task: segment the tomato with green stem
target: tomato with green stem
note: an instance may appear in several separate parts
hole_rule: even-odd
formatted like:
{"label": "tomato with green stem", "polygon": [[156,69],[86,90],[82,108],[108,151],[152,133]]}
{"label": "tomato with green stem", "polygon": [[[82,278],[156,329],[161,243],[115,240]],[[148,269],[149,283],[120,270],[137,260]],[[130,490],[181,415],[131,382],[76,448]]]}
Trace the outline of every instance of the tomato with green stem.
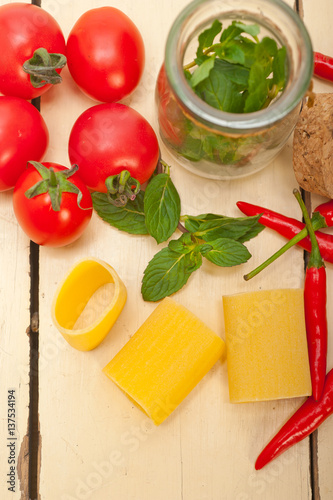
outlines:
{"label": "tomato with green stem", "polygon": [[72,127],[69,140],[69,158],[71,164],[78,164],[80,171],[80,176],[91,191],[107,192],[106,181],[108,177],[120,174],[124,170],[128,171],[130,176],[142,184],[149,180],[157,165],[159,157],[159,146],[155,132],[147,120],[135,110],[121,103],[104,103],[89,108],[80,115]]}
{"label": "tomato with green stem", "polygon": [[52,85],[61,81],[60,72],[66,61],[65,53],[66,47],[64,36],[58,23],[49,13],[36,5],[24,3],[8,3],[0,7],[0,92],[5,95],[17,96],[29,100],[39,96],[46,92]]}
{"label": "tomato with green stem", "polygon": [[30,103],[20,98],[11,96],[0,96],[0,191],[12,189],[20,176],[26,168],[27,162],[30,160],[40,161],[43,157],[47,149],[49,138],[49,134],[46,124],[39,111]]}
{"label": "tomato with green stem", "polygon": [[13,205],[16,218],[21,227],[30,239],[40,245],[55,247],[65,246],[77,240],[86,228],[92,216],[92,203],[91,196],[89,191],[77,173],[78,167],[74,166],[70,169],[56,163],[47,162],[43,163],[31,162],[28,168],[19,178],[13,193]]}

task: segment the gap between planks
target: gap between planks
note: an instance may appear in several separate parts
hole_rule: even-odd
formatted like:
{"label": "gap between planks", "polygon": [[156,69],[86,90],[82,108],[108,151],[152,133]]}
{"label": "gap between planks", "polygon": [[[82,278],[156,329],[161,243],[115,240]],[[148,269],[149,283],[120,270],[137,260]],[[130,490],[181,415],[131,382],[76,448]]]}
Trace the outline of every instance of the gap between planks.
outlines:
{"label": "gap between planks", "polygon": [[39,246],[30,241],[29,255],[30,281],[30,323],[26,332],[29,338],[29,408],[27,426],[27,432],[22,441],[19,452],[17,468],[21,494],[21,500],[39,500],[39,484],[41,460],[40,461],[41,449],[41,441],[39,421],[39,312]]}
{"label": "gap between planks", "polygon": [[[26,332],[29,338],[29,407],[27,427],[27,432],[22,441],[18,458],[18,463],[17,467],[21,493],[21,500],[39,500],[39,484],[41,460],[40,461],[41,449],[41,441],[39,421],[39,246],[31,241],[29,249],[30,300],[30,323]],[[40,100],[36,99],[31,102],[38,109],[40,109]]]}

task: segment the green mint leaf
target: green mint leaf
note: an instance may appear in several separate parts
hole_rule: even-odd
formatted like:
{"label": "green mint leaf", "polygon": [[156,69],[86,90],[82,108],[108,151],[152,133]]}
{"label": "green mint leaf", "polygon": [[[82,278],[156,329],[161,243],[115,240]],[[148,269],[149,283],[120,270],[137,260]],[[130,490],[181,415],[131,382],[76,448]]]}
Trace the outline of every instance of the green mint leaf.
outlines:
{"label": "green mint leaf", "polygon": [[246,242],[255,237],[262,232],[265,228],[266,227],[258,222],[252,226],[245,234],[236,240],[242,243]]}
{"label": "green mint leaf", "polygon": [[120,230],[125,231],[131,234],[139,234],[144,235],[149,234],[145,223],[144,204],[143,206],[144,193],[140,191],[134,200],[129,200],[124,207],[117,207],[111,204],[108,200],[107,194],[103,193],[95,192],[92,193],[93,206],[99,216],[106,222],[112,226]]}
{"label": "green mint leaf", "polygon": [[[241,92],[242,87],[233,81],[237,76],[241,77],[241,71],[239,75],[232,64],[216,59],[214,67],[211,70],[209,76],[196,87],[196,93],[206,102],[210,105],[216,108],[224,111],[237,113],[243,111],[244,105],[244,98]],[[230,65],[232,67],[229,72],[225,72],[226,65]]]}
{"label": "green mint leaf", "polygon": [[248,69],[250,69],[252,65],[255,61],[255,50],[257,43],[250,39],[245,37],[239,37],[239,40],[235,41],[234,44],[239,47],[242,51],[244,55],[244,61],[243,66],[247,68]]}
{"label": "green mint leaf", "polygon": [[258,62],[253,64],[250,71],[249,82],[248,94],[245,101],[244,112],[248,113],[256,111],[262,109],[267,99],[269,84],[267,80],[266,68],[260,63]]}
{"label": "green mint leaf", "polygon": [[237,241],[231,239],[225,238],[220,238],[213,241],[209,241],[209,245],[213,248],[212,249],[203,253],[203,256],[210,261],[215,264],[222,267],[229,267],[241,264],[247,261],[251,256],[251,255],[245,246],[241,243]]}
{"label": "green mint leaf", "polygon": [[273,67],[273,61],[278,51],[276,42],[272,38],[265,37],[261,42],[256,45],[255,50],[255,54],[256,62],[251,66],[248,84],[248,95],[245,103],[244,112],[253,112],[263,108],[267,100],[270,83],[267,77],[272,73]]}
{"label": "green mint leaf", "polygon": [[192,76],[192,72],[191,74],[190,70],[186,69],[184,71],[184,75],[188,83],[190,83],[191,78]]}
{"label": "green mint leaf", "polygon": [[237,85],[237,90],[243,90],[247,87],[249,75],[249,69],[237,64],[232,64],[225,61],[220,60],[216,60],[216,70],[222,73],[223,72],[224,77],[231,81],[233,83]]}
{"label": "green mint leaf", "polygon": [[244,161],[249,153],[249,148],[248,144],[250,144],[250,152],[253,147],[253,138],[241,137],[231,138],[208,133],[203,130],[196,127],[192,125],[193,126],[188,126],[187,132],[182,147],[181,154],[193,162],[202,159],[224,164],[236,164],[242,161]]}
{"label": "green mint leaf", "polygon": [[222,215],[219,215],[208,213],[204,214],[202,214],[195,216],[187,215],[183,216],[185,228],[189,231],[194,233],[199,231],[201,227],[207,223],[207,221],[215,221],[218,225],[228,218]]}
{"label": "green mint leaf", "polygon": [[141,292],[145,301],[157,301],[176,292],[186,284],[192,272],[199,268],[202,263],[201,253],[193,251],[185,254],[172,251],[168,246],[156,254],[150,262],[144,272],[142,283]]}
{"label": "green mint leaf", "polygon": [[177,227],[180,216],[180,197],[168,173],[164,173],[155,176],[149,183],[146,189],[144,199],[144,212],[146,217],[145,221],[149,234],[154,237],[158,244],[166,240],[173,234]]}
{"label": "green mint leaf", "polygon": [[189,84],[190,84],[192,88],[194,88],[202,81],[208,77],[210,72],[214,66],[215,60],[216,55],[214,53],[214,55],[206,59],[203,63],[198,66],[192,74],[190,79],[189,80]]}
{"label": "green mint leaf", "polygon": [[182,217],[182,218],[185,227],[188,231],[192,233],[196,232],[199,228],[204,216],[194,216],[186,215]]}
{"label": "green mint leaf", "polygon": [[245,68],[249,69],[255,61],[255,48],[257,43],[250,39],[240,36],[236,40],[232,40],[232,41],[215,47],[215,52],[217,56],[221,59],[234,64],[239,64]]}
{"label": "green mint leaf", "polygon": [[211,244],[204,243],[196,246],[196,251],[200,252],[203,256],[214,248],[213,247]]}
{"label": "green mint leaf", "polygon": [[[215,19],[213,23],[212,23],[211,27],[205,30],[199,35],[198,40],[199,43],[196,54],[199,59],[203,55],[204,49],[209,48],[213,43],[215,38],[220,32],[222,28],[222,25],[220,21],[216,20]],[[197,63],[200,62],[201,61],[197,61]]]}
{"label": "green mint leaf", "polygon": [[260,33],[260,29],[259,25],[254,24],[250,25],[242,23],[243,22],[233,21],[233,25],[241,30],[241,32],[246,33],[250,35],[255,38]]}
{"label": "green mint leaf", "polygon": [[276,56],[275,56],[272,64],[273,76],[273,82],[277,87],[279,91],[283,89],[285,85],[286,81],[286,49],[283,45],[277,52]]}
{"label": "green mint leaf", "polygon": [[247,241],[253,237],[261,231],[263,227],[258,221],[260,216],[243,217],[233,218],[209,213],[193,217],[194,216],[186,216],[185,223],[185,228],[193,233],[197,237],[202,239],[207,242],[220,238],[229,238],[240,241],[245,238],[243,241]]}
{"label": "green mint leaf", "polygon": [[[264,37],[256,46],[255,51],[256,60],[268,66],[269,70],[271,68],[271,64],[272,60],[276,55],[278,50],[277,43],[273,39],[268,37]],[[268,76],[270,72],[266,74]]]}
{"label": "green mint leaf", "polygon": [[211,135],[207,135],[202,139],[202,144],[203,150],[206,155],[207,159],[220,162],[227,164],[232,164],[236,163],[240,159],[242,155],[240,145],[241,147],[241,140],[239,139],[228,138],[223,136]]}
{"label": "green mint leaf", "polygon": [[184,143],[182,145],[182,155],[186,158],[191,161],[199,161],[203,156],[203,142],[204,138],[200,139],[195,137],[190,133],[186,135]]}
{"label": "green mint leaf", "polygon": [[181,237],[177,240],[171,240],[168,245],[169,249],[175,252],[183,254],[191,252],[195,247],[196,244],[192,241],[192,238],[190,233],[189,232],[181,235]]}
{"label": "green mint leaf", "polygon": [[[235,19],[227,28],[223,30],[220,22],[216,19],[211,27],[201,33],[198,38],[197,57],[194,62],[199,66],[193,72],[186,70],[186,77],[198,97],[214,108],[233,113],[247,113],[256,111],[264,108],[284,89],[286,78],[286,50],[285,46],[279,49],[275,40],[267,36],[259,40],[260,27],[256,24],[247,24]],[[247,156],[246,151],[239,155],[239,145],[223,143],[217,148],[217,142],[210,139],[201,138],[193,136],[188,142],[184,156],[192,161],[196,161],[204,158],[210,161],[235,164]],[[215,41],[216,36],[220,33],[219,41]],[[200,147],[199,139],[205,143]],[[188,70],[194,65],[189,64]]]}
{"label": "green mint leaf", "polygon": [[231,25],[222,31],[222,33],[220,37],[220,42],[224,44],[225,45],[231,41],[233,41],[236,39],[238,39],[241,34],[243,30],[239,27],[235,25],[235,21],[233,21]]}
{"label": "green mint leaf", "polygon": [[194,251],[202,253],[211,249],[212,248],[209,244],[203,243],[198,243],[192,239],[192,234],[189,232],[181,235],[181,237],[177,240],[171,240],[168,245],[169,249],[175,252],[184,254],[189,253]]}
{"label": "green mint leaf", "polygon": [[245,61],[245,54],[241,46],[234,42],[233,44],[228,45],[223,49],[220,51],[216,51],[219,56],[220,57],[226,61],[231,63],[232,64],[237,64],[244,65]]}

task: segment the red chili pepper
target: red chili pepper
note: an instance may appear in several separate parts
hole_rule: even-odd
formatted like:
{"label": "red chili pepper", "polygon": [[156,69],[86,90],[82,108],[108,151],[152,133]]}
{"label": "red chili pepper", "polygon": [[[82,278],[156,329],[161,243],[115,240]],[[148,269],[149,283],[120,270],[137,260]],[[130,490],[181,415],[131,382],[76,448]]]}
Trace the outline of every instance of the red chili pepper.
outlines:
{"label": "red chili pepper", "polygon": [[327,225],[327,227],[332,227],[333,225],[333,200],[330,200],[330,201],[320,204],[313,210],[320,213],[325,219],[325,221]]}
{"label": "red chili pepper", "polygon": [[323,390],[326,373],[327,351],[327,339],[328,335],[326,307],[327,298],[326,283],[326,271],[309,215],[300,194],[298,190],[293,191],[301,207],[303,215],[311,241],[312,248],[306,270],[304,289],[304,307],[307,338],[313,398],[317,401],[319,400]]}
{"label": "red chili pepper", "polygon": [[323,54],[319,52],[314,52],[314,75],[318,77],[329,81],[333,81],[333,58]]}
{"label": "red chili pepper", "polygon": [[309,397],[288,421],[284,425],[263,450],[258,457],[255,464],[255,469],[260,470],[267,464],[295,444],[299,442],[308,436],[320,426],[333,412],[333,369],[327,374],[322,395],[319,401],[315,401],[313,397]]}
{"label": "red chili pepper", "polygon": [[[311,251],[311,241],[307,234],[307,230],[305,224],[293,218],[291,218],[266,208],[245,202],[240,201],[236,203],[238,207],[245,215],[261,215],[259,222],[265,226],[274,230],[289,240],[297,235],[299,239],[296,243],[309,252]],[[324,261],[333,263],[333,235],[326,234],[318,230],[321,227],[325,227],[324,225],[320,225],[319,221],[313,224],[321,254]],[[333,202],[327,202],[332,204],[332,212],[327,211],[327,219],[324,213],[322,214],[328,227],[333,226]]]}
{"label": "red chili pepper", "polygon": [[326,372],[327,346],[326,292],[326,272],[325,267],[307,267],[304,288],[304,300],[305,316],[308,344],[309,359],[311,374],[313,396],[315,400],[319,400],[323,388]]}

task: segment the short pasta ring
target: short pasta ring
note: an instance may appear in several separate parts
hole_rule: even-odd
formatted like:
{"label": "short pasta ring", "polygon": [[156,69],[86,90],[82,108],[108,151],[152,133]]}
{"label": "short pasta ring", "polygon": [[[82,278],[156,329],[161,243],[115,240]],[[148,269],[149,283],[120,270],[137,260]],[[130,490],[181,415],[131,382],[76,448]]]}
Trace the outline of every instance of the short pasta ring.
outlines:
{"label": "short pasta ring", "polygon": [[[55,326],[71,346],[82,351],[89,351],[98,346],[105,338],[116,321],[126,303],[127,295],[126,287],[114,269],[102,260],[90,257],[80,261],[73,266],[58,288],[53,300],[51,314]],[[108,302],[97,315],[93,314],[93,319],[82,327],[76,327],[78,321],[89,301],[98,290],[109,284],[113,284],[113,293]],[[92,306],[91,312],[96,314],[96,307]]]}

